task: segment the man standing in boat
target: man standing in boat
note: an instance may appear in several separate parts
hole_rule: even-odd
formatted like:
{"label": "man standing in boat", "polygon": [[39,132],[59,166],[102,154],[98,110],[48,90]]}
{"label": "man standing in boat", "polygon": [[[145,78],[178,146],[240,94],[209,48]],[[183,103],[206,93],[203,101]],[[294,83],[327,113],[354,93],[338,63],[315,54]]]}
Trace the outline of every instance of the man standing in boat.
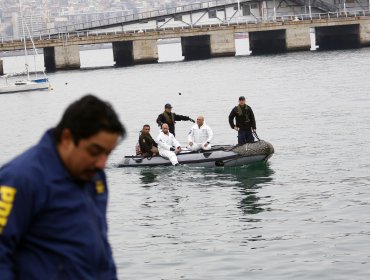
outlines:
{"label": "man standing in boat", "polygon": [[108,190],[106,176],[104,169],[109,155],[126,133],[125,129],[110,104],[90,94],[73,103],[68,107],[57,126],[47,131],[37,144],[2,167],[0,171],[0,276],[1,280],[26,279],[77,279],[81,280],[98,279],[117,280],[116,268],[108,240],[106,210],[107,212]]}
{"label": "man standing in boat", "polygon": [[191,151],[206,150],[210,150],[211,148],[211,143],[213,136],[213,132],[211,128],[206,124],[204,122],[204,117],[202,116],[198,116],[197,119],[197,124],[194,125],[190,130],[188,134],[188,147]]}
{"label": "man standing in boat", "polygon": [[180,115],[172,112],[172,108],[171,104],[167,103],[166,105],[165,103],[165,109],[163,113],[159,114],[159,115],[156,121],[159,127],[161,127],[164,123],[168,124],[169,128],[169,132],[173,134],[175,137],[175,125],[176,121],[190,121],[194,123],[195,123],[195,121],[189,117],[187,116]]}
{"label": "man standing in boat", "polygon": [[167,158],[171,161],[172,165],[176,166],[179,165],[176,154],[180,152],[181,152],[181,146],[173,134],[169,132],[169,128],[168,124],[164,123],[163,125],[162,123],[162,130],[158,136],[157,138],[159,154],[163,157]]}
{"label": "man standing in boat", "polygon": [[[256,130],[256,123],[255,119],[254,114],[251,107],[246,104],[244,96],[239,96],[239,105],[233,108],[229,115],[229,123],[232,129],[238,130],[238,145],[242,145],[246,143],[253,143],[254,141],[253,132],[257,131]],[[235,119],[235,125],[234,122],[234,117]]]}

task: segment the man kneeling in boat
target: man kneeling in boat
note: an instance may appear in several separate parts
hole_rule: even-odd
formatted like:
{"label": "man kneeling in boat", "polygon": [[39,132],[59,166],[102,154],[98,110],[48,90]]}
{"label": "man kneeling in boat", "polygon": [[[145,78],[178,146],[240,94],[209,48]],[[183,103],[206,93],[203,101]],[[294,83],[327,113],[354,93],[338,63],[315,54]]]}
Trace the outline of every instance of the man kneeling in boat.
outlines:
{"label": "man kneeling in boat", "polygon": [[190,130],[188,134],[188,148],[192,151],[205,150],[209,150],[211,149],[211,145],[210,143],[213,137],[213,132],[211,128],[206,124],[204,122],[204,117],[202,116],[198,116],[197,120],[197,124],[193,126]]}
{"label": "man kneeling in boat", "polygon": [[157,139],[159,154],[163,157],[167,158],[171,161],[172,165],[179,165],[176,154],[180,152],[181,152],[181,147],[179,143],[175,138],[173,134],[169,132],[169,128],[168,124],[164,123],[161,128],[162,128],[162,130],[158,136]]}
{"label": "man kneeling in boat", "polygon": [[142,129],[139,138],[139,142],[140,152],[143,157],[149,157],[156,156],[158,153],[158,146],[150,134],[150,126],[151,125],[145,124]]}

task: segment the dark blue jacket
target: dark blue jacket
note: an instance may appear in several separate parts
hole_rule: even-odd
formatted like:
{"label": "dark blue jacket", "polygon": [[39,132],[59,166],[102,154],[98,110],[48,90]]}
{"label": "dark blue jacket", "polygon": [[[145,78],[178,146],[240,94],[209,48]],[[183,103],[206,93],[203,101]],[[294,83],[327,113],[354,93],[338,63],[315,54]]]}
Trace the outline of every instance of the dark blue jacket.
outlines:
{"label": "dark blue jacket", "polygon": [[92,181],[82,184],[74,181],[62,163],[56,149],[56,145],[53,139],[52,131],[48,131],[37,145],[31,148],[4,166],[0,170],[0,280],[16,279],[39,280],[69,279],[73,280],[96,279],[108,280],[117,279],[116,270],[107,236],[107,229],[106,212],[108,191],[104,172],[99,172]]}

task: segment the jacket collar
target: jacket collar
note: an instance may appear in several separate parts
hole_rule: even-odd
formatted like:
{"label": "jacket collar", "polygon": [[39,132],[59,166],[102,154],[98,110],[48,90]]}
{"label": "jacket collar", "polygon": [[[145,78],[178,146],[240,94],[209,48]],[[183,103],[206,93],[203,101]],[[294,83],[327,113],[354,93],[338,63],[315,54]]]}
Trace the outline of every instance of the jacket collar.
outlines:
{"label": "jacket collar", "polygon": [[67,178],[72,179],[71,175],[65,167],[61,159],[57,150],[57,144],[54,135],[56,129],[48,129],[42,137],[37,146],[37,147],[41,152],[42,156],[42,160],[45,165],[45,169],[46,169],[49,177],[53,179],[65,179]]}

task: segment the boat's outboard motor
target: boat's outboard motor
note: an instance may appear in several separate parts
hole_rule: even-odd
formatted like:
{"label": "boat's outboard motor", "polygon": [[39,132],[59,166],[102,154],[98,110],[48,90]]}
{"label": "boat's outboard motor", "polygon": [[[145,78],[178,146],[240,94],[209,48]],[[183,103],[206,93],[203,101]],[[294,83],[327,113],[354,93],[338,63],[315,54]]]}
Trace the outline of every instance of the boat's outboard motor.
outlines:
{"label": "boat's outboard motor", "polygon": [[223,167],[224,166],[224,162],[221,160],[215,162],[215,166],[219,167]]}

